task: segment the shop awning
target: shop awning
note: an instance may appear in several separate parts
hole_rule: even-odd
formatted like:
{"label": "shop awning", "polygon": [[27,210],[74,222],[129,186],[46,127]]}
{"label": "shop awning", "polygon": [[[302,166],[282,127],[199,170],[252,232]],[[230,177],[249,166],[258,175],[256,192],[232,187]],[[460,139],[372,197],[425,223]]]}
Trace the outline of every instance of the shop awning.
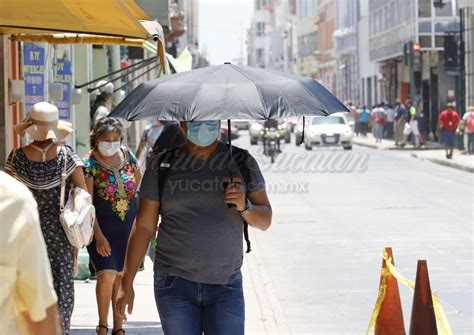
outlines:
{"label": "shop awning", "polygon": [[[147,39],[143,39],[111,36],[106,36],[87,34],[61,33],[52,33],[48,32],[42,33],[35,32],[37,33],[28,33],[12,35],[11,39],[16,41],[29,42],[43,42],[51,44],[113,44],[133,46],[141,46]],[[147,31],[148,38],[160,43],[164,43],[164,34],[161,25],[155,21],[139,21],[140,25]]]}
{"label": "shop awning", "polygon": [[148,16],[131,0],[40,0],[1,0],[0,5],[0,34],[26,34],[50,32],[75,33],[110,36],[146,40],[149,36],[148,31],[140,24],[139,20],[149,20]]}
{"label": "shop awning", "polygon": [[104,36],[84,34],[75,34],[67,33],[61,34],[44,34],[38,35],[34,34],[30,35],[16,35],[12,36],[12,40],[18,41],[29,42],[42,42],[52,44],[100,44],[117,45],[140,46],[143,44],[144,40],[110,36]]}

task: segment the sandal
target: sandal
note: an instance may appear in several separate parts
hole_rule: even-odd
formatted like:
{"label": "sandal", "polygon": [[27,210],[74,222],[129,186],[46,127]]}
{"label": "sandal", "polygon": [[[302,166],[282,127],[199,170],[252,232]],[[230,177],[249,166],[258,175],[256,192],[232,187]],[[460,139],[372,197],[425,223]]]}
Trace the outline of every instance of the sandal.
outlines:
{"label": "sandal", "polygon": [[106,333],[108,333],[108,329],[109,330],[107,326],[103,325],[98,325],[96,328],[96,334],[98,333],[101,328],[106,329]]}
{"label": "sandal", "polygon": [[117,329],[119,330],[114,330],[112,331],[112,335],[116,335],[120,332],[122,332],[122,334],[125,334],[125,330],[123,329]]}

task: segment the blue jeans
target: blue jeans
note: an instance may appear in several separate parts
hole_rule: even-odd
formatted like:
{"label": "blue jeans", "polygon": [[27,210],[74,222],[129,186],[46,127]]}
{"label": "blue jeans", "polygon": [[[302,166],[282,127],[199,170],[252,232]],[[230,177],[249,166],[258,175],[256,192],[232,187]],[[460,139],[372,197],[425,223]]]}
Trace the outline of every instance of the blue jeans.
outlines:
{"label": "blue jeans", "polygon": [[223,334],[230,335],[244,335],[245,307],[242,283],[242,279],[237,279],[226,285],[212,285],[193,282],[175,276],[155,274],[154,281],[155,299],[163,330],[165,335],[199,335],[203,333],[207,335],[219,335]]}

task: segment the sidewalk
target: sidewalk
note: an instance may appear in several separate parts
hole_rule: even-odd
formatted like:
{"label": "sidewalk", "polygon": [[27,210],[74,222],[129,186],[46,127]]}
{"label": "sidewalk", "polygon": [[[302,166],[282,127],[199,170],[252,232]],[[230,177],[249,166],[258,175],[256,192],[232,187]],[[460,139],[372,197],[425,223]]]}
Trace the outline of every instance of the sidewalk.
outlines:
{"label": "sidewalk", "polygon": [[444,150],[429,150],[425,151],[421,151],[413,152],[410,155],[416,158],[430,161],[437,164],[454,168],[468,172],[474,173],[474,155],[468,155],[457,150],[454,151],[454,155],[452,159],[446,159]]}
{"label": "sidewalk", "polygon": [[355,135],[353,138],[353,143],[358,145],[377,149],[392,150],[397,150],[406,151],[415,150],[419,151],[426,150],[440,150],[444,148],[440,143],[428,141],[422,148],[417,148],[411,144],[407,144],[404,148],[395,146],[394,140],[383,139],[381,143],[376,143],[375,137],[371,134],[367,134],[367,138],[363,138],[360,136],[356,137]]}
{"label": "sidewalk", "polygon": [[[152,263],[147,256],[145,263],[145,271],[138,273],[134,284],[135,294],[135,304],[133,314],[128,317],[128,321],[123,325],[127,335],[152,334],[163,334],[159,318],[154,299]],[[75,306],[72,318],[71,335],[88,335],[95,334],[95,329],[98,320],[95,293],[96,281],[75,281]],[[246,334],[266,334],[265,329],[264,321],[259,303],[258,290],[254,287],[252,278],[255,275],[250,273],[249,266],[250,259],[246,255],[242,270],[244,279],[244,291],[246,302]],[[112,318],[110,312],[109,321],[109,328],[112,328]]]}
{"label": "sidewalk", "polygon": [[395,146],[394,141],[390,140],[384,140],[380,143],[376,143],[372,134],[368,134],[368,138],[356,137],[353,138],[353,144],[376,149],[389,150],[396,150],[410,152],[412,157],[433,162],[433,163],[469,172],[474,173],[474,155],[468,155],[458,150],[454,150],[454,159],[446,159],[444,148],[441,144],[434,142],[428,142],[423,148],[417,148],[412,145],[408,145],[403,148]]}

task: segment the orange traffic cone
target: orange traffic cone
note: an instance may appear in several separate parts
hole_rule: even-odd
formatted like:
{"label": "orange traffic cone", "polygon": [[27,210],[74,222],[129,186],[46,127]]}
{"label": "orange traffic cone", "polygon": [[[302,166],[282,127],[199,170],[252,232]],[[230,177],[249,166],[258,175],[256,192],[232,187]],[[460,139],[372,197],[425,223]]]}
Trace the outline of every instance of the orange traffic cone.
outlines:
{"label": "orange traffic cone", "polygon": [[[406,334],[404,326],[403,316],[397,279],[392,274],[386,274],[385,276],[386,290],[385,297],[380,308],[375,327],[375,335],[404,335]],[[393,252],[391,247],[386,247],[385,252],[394,266]],[[385,259],[384,258],[382,265],[382,273],[388,271]],[[382,274],[380,284],[382,284],[384,278]]]}
{"label": "orange traffic cone", "polygon": [[416,279],[413,302],[409,335],[434,335],[438,334],[437,330],[435,314],[433,306],[432,295],[430,285],[426,260],[418,260]]}

